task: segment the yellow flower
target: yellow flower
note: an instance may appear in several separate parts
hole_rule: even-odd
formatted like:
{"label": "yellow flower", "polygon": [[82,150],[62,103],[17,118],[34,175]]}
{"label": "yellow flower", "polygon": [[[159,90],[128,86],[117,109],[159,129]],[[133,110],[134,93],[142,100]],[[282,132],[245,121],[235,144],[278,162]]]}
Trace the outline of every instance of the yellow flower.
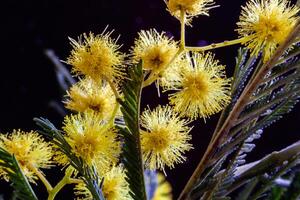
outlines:
{"label": "yellow flower", "polygon": [[[15,156],[19,163],[22,171],[29,180],[29,181],[34,182],[37,177],[34,173],[35,170],[42,168],[50,168],[52,164],[51,158],[52,160],[53,151],[50,145],[37,133],[33,131],[29,132],[25,132],[20,130],[15,130],[10,134],[4,135],[0,135],[0,146],[11,154]],[[0,168],[0,176],[7,180],[8,180],[7,174],[4,170]]]}
{"label": "yellow flower", "polygon": [[67,93],[67,97],[69,98],[65,103],[67,108],[79,112],[83,112],[87,110],[92,110],[98,113],[98,114],[102,119],[106,119],[110,118],[117,103],[114,94],[109,85],[102,83],[96,82],[89,78],[85,78],[73,86],[71,88]]}
{"label": "yellow flower", "polygon": [[139,37],[135,41],[135,45],[132,50],[133,57],[133,61],[136,63],[142,60],[143,62],[143,68],[146,70],[150,70],[156,72],[164,70],[168,65],[178,50],[177,43],[173,39],[166,36],[164,32],[159,33],[154,29],[146,31],[142,30],[139,34],[138,32]]}
{"label": "yellow flower", "polygon": [[167,182],[164,176],[160,173],[158,173],[157,176],[158,185],[156,189],[153,197],[152,200],[172,200],[172,188],[169,182]]}
{"label": "yellow flower", "polygon": [[[125,178],[126,178],[125,172],[124,172],[123,168],[119,167],[113,167],[111,170],[104,175],[104,181],[102,187],[102,191],[104,196],[106,200],[128,200],[132,199],[129,194],[130,189],[128,184]],[[75,186],[75,190],[76,190],[75,194],[82,196],[84,200],[93,200],[92,196],[90,192],[86,187],[84,183],[80,183]]]}
{"label": "yellow flower", "polygon": [[168,67],[168,68],[161,72],[159,78],[157,79],[158,85],[162,86],[164,90],[164,91],[174,89],[176,89],[176,86],[180,80],[180,76],[181,68],[185,61],[183,60],[181,56],[178,57],[178,58],[173,61],[172,65]]}
{"label": "yellow flower", "polygon": [[192,148],[192,145],[188,143],[191,139],[191,135],[188,132],[192,129],[187,126],[188,122],[187,120],[180,119],[177,114],[173,111],[171,107],[167,106],[163,107],[159,106],[153,111],[148,110],[144,111],[141,117],[141,125],[145,130],[141,130],[141,145],[143,157],[146,167],[152,170],[156,169],[160,169],[164,170],[165,165],[173,169],[176,163],[181,163],[185,160],[184,153]]}
{"label": "yellow flower", "polygon": [[188,19],[187,23],[189,23],[193,17],[200,15],[209,15],[208,12],[211,8],[215,7],[214,4],[214,0],[164,0],[167,6],[169,11],[171,14],[172,15],[177,18],[180,19],[181,11],[185,12]]}
{"label": "yellow flower", "polygon": [[126,178],[126,176],[124,170],[120,167],[113,167],[109,172],[105,174],[104,179],[102,190],[104,195],[105,199],[110,200],[127,200],[131,199],[130,195],[129,194],[129,186],[125,178]]}
{"label": "yellow flower", "polygon": [[215,60],[213,55],[209,53],[205,55],[203,54],[195,53],[191,55],[193,56],[186,55],[185,64],[183,64],[180,72],[181,76],[180,80],[177,85],[177,91],[169,96],[170,102],[174,107],[175,111],[180,112],[184,116],[194,119],[198,117],[203,117],[204,119],[209,116],[222,110],[230,101],[230,79],[226,79],[225,70],[224,71],[225,66],[219,65],[219,61]]}
{"label": "yellow flower", "polygon": [[110,36],[112,32],[105,32],[105,29],[102,34],[95,36],[93,33],[85,34],[79,37],[79,41],[78,42],[73,39],[70,39],[73,47],[71,54],[67,59],[67,63],[73,66],[72,71],[77,75],[85,75],[90,77],[95,80],[108,79],[114,79],[123,78],[124,74],[122,65],[124,60],[125,55],[118,51],[120,46],[116,44],[116,40],[111,39]]}
{"label": "yellow flower", "polygon": [[100,116],[96,113],[92,111],[87,111],[80,114],[68,116],[65,117],[63,130],[67,133],[65,137],[72,149],[73,153],[84,160],[88,165],[93,165],[97,166],[99,170],[105,171],[113,165],[118,161],[118,157],[120,153],[120,144],[117,140],[117,134],[115,128],[107,128],[103,123]]}
{"label": "yellow flower", "polygon": [[284,42],[296,23],[299,18],[297,15],[300,9],[296,6],[290,6],[288,0],[250,0],[242,9],[240,20],[237,24],[238,28],[237,30],[241,37],[247,38],[245,43],[249,49],[251,49],[253,55],[257,55],[263,48],[264,63],[271,57],[275,50],[278,45]]}

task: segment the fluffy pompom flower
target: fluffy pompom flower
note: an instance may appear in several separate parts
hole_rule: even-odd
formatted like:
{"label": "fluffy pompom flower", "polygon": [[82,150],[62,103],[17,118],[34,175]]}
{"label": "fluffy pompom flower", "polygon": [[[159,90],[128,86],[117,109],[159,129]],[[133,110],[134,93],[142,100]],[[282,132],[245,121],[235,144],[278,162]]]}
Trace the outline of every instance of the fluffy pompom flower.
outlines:
{"label": "fluffy pompom flower", "polygon": [[166,36],[164,32],[159,33],[154,29],[146,31],[142,30],[142,31],[138,33],[138,37],[135,41],[135,45],[132,50],[133,57],[133,61],[136,63],[142,60],[143,62],[143,68],[146,70],[150,70],[154,72],[164,70],[168,65],[178,50],[177,43],[173,39]]}
{"label": "fluffy pompom flower", "polygon": [[146,129],[141,131],[141,145],[143,157],[146,167],[151,170],[160,169],[164,170],[165,165],[173,169],[176,163],[180,163],[185,160],[184,153],[192,148],[192,145],[188,143],[191,139],[191,135],[189,133],[191,129],[187,126],[188,122],[187,120],[180,119],[177,114],[173,111],[171,107],[167,106],[163,107],[159,106],[153,111],[148,110],[144,111],[141,117],[141,126]]}
{"label": "fluffy pompom flower", "polygon": [[251,50],[253,55],[257,55],[261,49],[263,50],[264,62],[265,62],[271,57],[275,50],[278,45],[284,42],[296,23],[298,19],[297,14],[299,12],[299,8],[296,6],[289,6],[288,0],[250,0],[242,9],[240,20],[237,24],[238,26],[237,30],[241,37],[247,37],[246,43],[247,47]]}
{"label": "fluffy pompom flower", "polygon": [[[104,171],[108,169],[117,162],[120,152],[120,144],[117,140],[117,134],[115,128],[107,128],[103,123],[100,116],[95,112],[91,111],[87,111],[76,115],[67,116],[65,117],[63,130],[66,132],[65,138],[70,145],[73,151],[77,156],[82,158],[88,165],[95,165],[99,170]],[[63,158],[61,162],[66,162]],[[69,164],[67,163],[60,163],[63,164]]]}
{"label": "fluffy pompom flower", "polygon": [[[102,191],[104,196],[106,200],[128,200],[132,199],[129,194],[130,189],[128,184],[125,178],[126,178],[125,172],[124,172],[123,168],[119,167],[112,167],[112,169],[104,175],[104,181],[102,187]],[[76,194],[83,197],[79,199],[89,200],[93,199],[92,195],[84,183],[80,183],[75,186],[75,190],[76,190],[75,194]]]}
{"label": "fluffy pompom flower", "polygon": [[78,42],[73,39],[70,39],[73,47],[71,54],[67,59],[67,63],[73,66],[72,70],[77,76],[82,74],[90,77],[95,80],[106,79],[112,80],[121,78],[124,76],[123,69],[122,65],[124,60],[125,55],[118,51],[120,46],[116,44],[116,41],[110,38],[111,32],[105,32],[105,29],[102,34],[95,36],[93,33],[85,34],[79,37]]}
{"label": "fluffy pompom flower", "polygon": [[172,200],[172,188],[169,182],[167,182],[164,176],[160,173],[158,173],[157,176],[157,184],[158,184],[153,196],[152,200]]}
{"label": "fluffy pompom flower", "polygon": [[67,93],[67,99],[64,103],[66,104],[66,108],[79,112],[83,112],[87,110],[92,110],[97,113],[103,119],[108,119],[112,114],[117,102],[116,101],[114,94],[110,87],[106,84],[101,84],[100,82],[96,82],[89,78],[85,78],[76,84],[72,86],[70,90]]}
{"label": "fluffy pompom flower", "polygon": [[[20,130],[15,130],[10,134],[4,135],[0,135],[0,147],[4,149],[11,154],[15,156],[21,167],[22,171],[29,180],[34,183],[37,178],[33,171],[43,168],[50,168],[52,163],[53,149],[52,151],[51,145],[44,141],[44,139],[37,133],[33,131],[29,132],[25,132]],[[0,176],[7,180],[9,179],[5,171],[0,166]]]}
{"label": "fluffy pompom flower", "polygon": [[209,116],[222,110],[230,101],[230,84],[231,80],[226,78],[224,67],[225,66],[219,65],[218,60],[214,60],[214,56],[210,53],[205,55],[203,54],[195,53],[191,55],[193,56],[186,55],[185,62],[182,63],[180,75],[180,79],[176,86],[176,92],[170,95],[170,102],[174,107],[175,111],[180,112],[184,116],[194,119],[198,117],[203,117],[204,119]]}
{"label": "fluffy pompom flower", "polygon": [[[176,18],[180,19],[181,11],[185,12],[187,16],[188,19],[191,19],[193,17],[200,15],[209,15],[208,12],[210,9],[214,7],[214,0],[165,0],[165,2],[171,15],[175,16]],[[189,22],[190,20],[186,21]]]}

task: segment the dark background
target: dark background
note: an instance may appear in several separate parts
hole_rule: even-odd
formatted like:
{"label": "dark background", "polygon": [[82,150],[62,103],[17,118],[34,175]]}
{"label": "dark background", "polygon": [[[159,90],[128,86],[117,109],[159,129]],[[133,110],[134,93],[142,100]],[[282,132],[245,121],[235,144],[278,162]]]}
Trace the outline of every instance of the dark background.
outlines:
{"label": "dark background", "polygon": [[[77,38],[81,33],[90,31],[100,34],[106,25],[115,30],[114,36],[121,35],[118,43],[123,43],[122,51],[128,52],[139,30],[144,29],[155,28],[159,31],[164,30],[178,40],[180,26],[178,20],[172,17],[167,11],[163,0],[87,0],[83,1],[65,0],[54,0],[24,1],[10,0],[2,3],[1,31],[0,94],[0,133],[10,132],[15,128],[29,130],[37,128],[31,118],[45,116],[60,128],[63,117],[51,106],[55,102],[60,103],[64,94],[59,88],[55,74],[54,67],[44,54],[44,50],[49,48],[54,50],[61,60],[65,60],[69,54],[71,48],[67,37]],[[246,2],[243,0],[215,0],[221,7],[210,10],[210,17],[202,16],[193,20],[193,28],[187,27],[186,40],[187,45],[197,45],[221,41],[236,38],[235,25],[240,12],[240,5]],[[174,170],[167,170],[168,179],[172,184],[175,196],[177,196],[196,166],[206,148],[219,115],[214,115],[205,124],[201,118],[194,123],[195,127],[192,132],[193,136],[194,149],[187,154],[187,162],[179,165]],[[294,110],[278,123],[265,130],[262,139],[256,142],[258,147],[248,156],[248,162],[257,159],[274,150],[278,150],[299,139],[300,108],[299,104]],[[227,64],[228,76],[231,76],[235,61],[234,57],[237,51],[237,46],[213,50],[222,64]],[[167,102],[165,93],[160,100],[154,87],[148,87],[143,94],[143,108],[149,103],[152,108],[160,102]],[[60,173],[58,168],[58,172],[46,171],[47,176],[53,185],[60,179]],[[71,199],[67,188],[61,192],[57,199]],[[6,183],[1,182],[0,193],[7,194],[11,191]],[[45,199],[45,189],[34,188],[42,195],[41,199]]]}

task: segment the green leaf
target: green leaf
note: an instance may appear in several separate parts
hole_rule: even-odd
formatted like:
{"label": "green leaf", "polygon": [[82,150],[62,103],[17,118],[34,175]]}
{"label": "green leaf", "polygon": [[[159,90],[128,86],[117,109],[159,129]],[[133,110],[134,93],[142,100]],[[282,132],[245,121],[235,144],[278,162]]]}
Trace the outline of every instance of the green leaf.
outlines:
{"label": "green leaf", "polygon": [[39,132],[44,135],[48,137],[52,140],[51,142],[55,144],[59,149],[60,151],[66,155],[69,159],[70,164],[80,173],[87,187],[93,196],[94,200],[105,200],[100,185],[99,177],[94,167],[88,166],[81,158],[76,156],[72,151],[71,147],[65,139],[61,131],[58,130],[49,120],[41,118],[34,118],[34,120],[38,126],[42,128]]}
{"label": "green leaf", "polygon": [[253,69],[254,65],[256,61],[256,57],[253,56],[248,59],[247,58],[248,54],[248,50],[245,48],[241,48],[238,50],[238,54],[236,58],[236,62],[231,90],[231,98],[232,100],[230,104],[223,110],[218,122],[218,124],[215,130],[219,130],[221,125],[223,124],[227,117],[240,95],[245,86],[246,83]]}
{"label": "green leaf", "polygon": [[269,194],[268,200],[281,200],[282,198],[283,193],[284,195],[285,190],[284,188],[276,186],[275,186],[271,189],[270,196]]}
{"label": "green leaf", "polygon": [[2,168],[7,174],[12,184],[11,184],[14,189],[14,194],[17,199],[26,200],[36,200],[38,199],[35,194],[29,183],[27,179],[23,173],[16,158],[4,149],[0,147],[0,165]]}
{"label": "green leaf", "polygon": [[140,139],[139,125],[140,103],[141,92],[143,80],[142,61],[138,65],[132,66],[129,70],[129,76],[127,81],[124,85],[122,89],[124,96],[124,100],[118,99],[119,103],[121,104],[121,108],[126,126],[125,128],[119,127],[119,131],[122,136],[124,140],[123,151],[122,156],[122,161],[126,170],[127,181],[131,190],[131,195],[134,200],[147,200],[147,197],[145,187],[144,170],[143,165],[141,148]]}
{"label": "green leaf", "polygon": [[283,198],[281,199],[286,200],[295,200],[299,199],[300,195],[300,172],[298,172],[300,171],[296,172],[291,183],[291,184],[287,190],[284,194]]}

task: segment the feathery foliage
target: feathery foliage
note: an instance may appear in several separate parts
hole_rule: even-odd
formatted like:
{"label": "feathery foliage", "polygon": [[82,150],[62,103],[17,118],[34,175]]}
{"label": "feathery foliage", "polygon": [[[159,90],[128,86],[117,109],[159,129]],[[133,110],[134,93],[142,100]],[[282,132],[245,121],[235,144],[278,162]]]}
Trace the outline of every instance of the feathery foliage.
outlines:
{"label": "feathery foliage", "polygon": [[[280,62],[272,67],[265,75],[261,81],[256,87],[249,99],[242,100],[247,102],[234,123],[230,128],[227,135],[221,139],[218,147],[214,152],[207,168],[192,191],[190,196],[194,199],[202,197],[205,199],[214,199],[225,198],[228,193],[227,188],[234,182],[235,178],[234,174],[237,167],[245,163],[246,154],[252,151],[255,146],[252,142],[259,138],[265,128],[282,118],[284,114],[290,112],[298,101],[300,93],[299,53],[299,45],[295,45],[293,49],[280,58]],[[230,112],[237,102],[241,101],[243,90],[251,83],[258,72],[263,65],[261,61],[252,56],[247,61],[247,51],[241,48],[238,53],[234,75],[234,81],[232,85],[232,100],[231,104],[227,106],[221,115],[212,140],[216,139],[218,131],[222,128],[223,123],[230,117]],[[206,172],[210,169],[212,165],[219,166],[219,170],[208,176]],[[229,159],[227,166],[221,170],[220,161],[224,162],[224,157]],[[199,186],[203,188],[199,193]],[[204,183],[206,183],[206,188],[203,187]],[[249,77],[252,71],[252,78]],[[234,150],[234,154],[229,156]],[[256,69],[253,71],[254,65]]]}
{"label": "feathery foliage", "polygon": [[131,191],[131,195],[133,199],[138,200],[146,200],[147,198],[145,188],[144,171],[142,158],[141,153],[140,137],[139,126],[140,104],[140,96],[142,85],[143,79],[142,62],[138,62],[140,63],[132,66],[129,70],[129,78],[122,89],[124,96],[124,100],[118,100],[121,105],[121,111],[122,111],[126,127],[119,127],[120,134],[121,134],[124,140],[123,150],[122,157],[122,161],[126,170],[127,180],[129,184]]}
{"label": "feathery foliage", "polygon": [[13,196],[17,199],[26,200],[36,200],[38,199],[35,194],[29,183],[27,179],[23,173],[14,155],[12,155],[4,149],[0,147],[0,161],[1,159],[0,165],[7,174],[9,178],[9,179],[12,183],[12,187],[13,187],[15,191]]}

